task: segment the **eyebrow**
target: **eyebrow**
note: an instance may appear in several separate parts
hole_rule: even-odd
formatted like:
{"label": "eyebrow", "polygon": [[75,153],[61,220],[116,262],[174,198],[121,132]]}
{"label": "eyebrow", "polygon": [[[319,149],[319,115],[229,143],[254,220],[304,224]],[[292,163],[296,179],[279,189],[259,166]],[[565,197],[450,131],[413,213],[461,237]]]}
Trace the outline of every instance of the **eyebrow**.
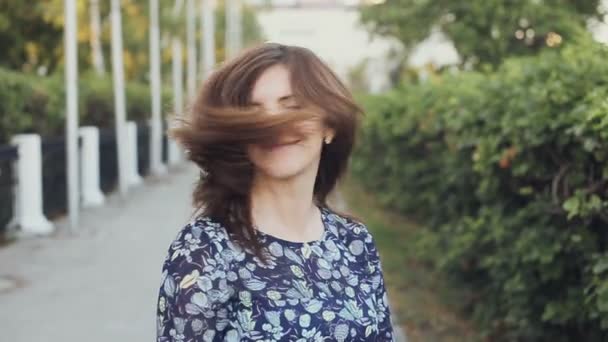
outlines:
{"label": "eyebrow", "polygon": [[[287,95],[283,96],[278,99],[278,102],[283,102],[288,100],[295,99],[295,96],[292,94]],[[255,105],[259,105],[260,104],[256,101],[252,101],[251,104]]]}

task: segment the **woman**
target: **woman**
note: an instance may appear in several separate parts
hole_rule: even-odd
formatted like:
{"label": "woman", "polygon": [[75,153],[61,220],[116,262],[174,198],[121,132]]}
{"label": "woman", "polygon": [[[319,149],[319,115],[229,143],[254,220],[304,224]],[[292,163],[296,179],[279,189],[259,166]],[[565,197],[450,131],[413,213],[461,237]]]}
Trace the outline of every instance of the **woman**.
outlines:
{"label": "woman", "polygon": [[186,149],[189,157],[202,171],[193,196],[197,215],[181,230],[170,246],[164,265],[158,303],[157,341],[393,341],[393,333],[380,260],[372,237],[364,224],[350,216],[336,212],[327,206],[326,199],[346,170],[361,113],[348,91],[331,70],[309,50],[299,47],[268,43],[247,50],[215,71],[206,82],[189,116],[170,132]]}

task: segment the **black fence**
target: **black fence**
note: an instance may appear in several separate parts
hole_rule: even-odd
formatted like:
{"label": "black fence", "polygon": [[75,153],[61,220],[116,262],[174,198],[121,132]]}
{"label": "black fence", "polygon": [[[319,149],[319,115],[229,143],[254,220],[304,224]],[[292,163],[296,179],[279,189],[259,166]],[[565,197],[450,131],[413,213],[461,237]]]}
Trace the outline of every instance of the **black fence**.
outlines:
{"label": "black fence", "polygon": [[1,145],[0,148],[0,241],[7,225],[14,215],[14,201],[15,201],[13,188],[16,184],[16,177],[14,167],[14,163],[18,158],[18,151],[15,146],[7,145]]}
{"label": "black fence", "polygon": [[100,185],[102,192],[107,193],[114,191],[118,183],[118,166],[117,143],[114,129],[100,129],[99,138],[99,145],[100,153],[99,157],[100,171]]}
{"label": "black fence", "polygon": [[166,165],[168,162],[168,141],[168,137],[166,133],[164,133],[162,139],[162,160]]}
{"label": "black fence", "polygon": [[137,124],[137,130],[138,160],[138,172],[142,177],[148,174],[150,167],[150,129],[148,124],[142,122]]}
{"label": "black fence", "polygon": [[66,144],[65,137],[43,137],[41,146],[42,158],[42,176],[43,198],[43,212],[47,218],[52,219],[57,217],[65,213],[67,209],[67,190],[66,155],[65,146]]}

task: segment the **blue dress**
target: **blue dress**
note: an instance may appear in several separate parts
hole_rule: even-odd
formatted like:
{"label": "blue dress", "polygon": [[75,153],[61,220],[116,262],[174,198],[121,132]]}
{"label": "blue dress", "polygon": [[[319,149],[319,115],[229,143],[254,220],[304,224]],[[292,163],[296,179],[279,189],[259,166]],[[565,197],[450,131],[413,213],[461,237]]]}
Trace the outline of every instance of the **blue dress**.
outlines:
{"label": "blue dress", "polygon": [[337,214],[326,207],[320,207],[325,230],[319,240],[304,242],[288,241],[260,231],[261,240],[270,253],[269,264],[265,264],[249,251],[245,251],[230,240],[225,228],[207,217],[197,218],[186,225],[171,244],[163,266],[157,309],[157,342],[174,341],[393,341],[393,331],[381,263],[372,236],[365,225]]}

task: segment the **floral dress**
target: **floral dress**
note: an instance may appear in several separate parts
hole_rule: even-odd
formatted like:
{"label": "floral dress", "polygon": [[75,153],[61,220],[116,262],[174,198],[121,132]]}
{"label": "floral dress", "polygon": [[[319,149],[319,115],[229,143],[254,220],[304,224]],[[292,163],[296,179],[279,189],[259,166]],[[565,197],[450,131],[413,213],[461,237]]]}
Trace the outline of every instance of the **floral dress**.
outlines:
{"label": "floral dress", "polygon": [[262,243],[269,248],[269,263],[265,264],[257,257],[231,241],[225,228],[207,217],[197,218],[186,225],[171,244],[163,266],[157,309],[157,342],[174,341],[393,341],[393,331],[381,264],[372,236],[365,225],[337,214],[326,207],[320,207],[325,230],[319,240],[304,242],[288,241],[259,231]]}

